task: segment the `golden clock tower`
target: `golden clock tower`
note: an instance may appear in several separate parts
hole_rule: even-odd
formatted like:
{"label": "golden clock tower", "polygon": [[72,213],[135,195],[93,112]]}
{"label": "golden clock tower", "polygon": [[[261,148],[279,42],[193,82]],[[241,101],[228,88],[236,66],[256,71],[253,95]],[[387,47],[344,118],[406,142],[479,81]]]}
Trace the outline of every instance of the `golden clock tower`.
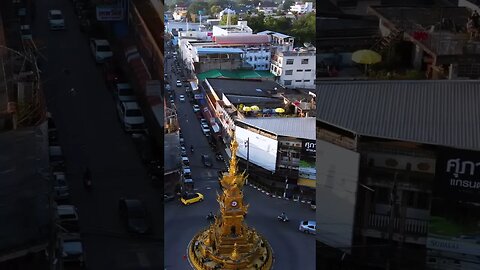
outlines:
{"label": "golden clock tower", "polygon": [[267,241],[252,228],[248,227],[243,220],[247,211],[248,207],[243,200],[243,187],[246,177],[244,173],[239,174],[237,170],[237,162],[236,155],[238,144],[233,133],[233,140],[230,147],[232,155],[229,166],[228,173],[224,174],[221,180],[221,184],[223,192],[217,195],[217,200],[220,206],[220,214],[210,226],[196,235],[189,244],[188,249],[188,256],[190,263],[194,269],[201,270],[230,269],[241,270],[271,269],[273,262],[273,256],[271,248]]}

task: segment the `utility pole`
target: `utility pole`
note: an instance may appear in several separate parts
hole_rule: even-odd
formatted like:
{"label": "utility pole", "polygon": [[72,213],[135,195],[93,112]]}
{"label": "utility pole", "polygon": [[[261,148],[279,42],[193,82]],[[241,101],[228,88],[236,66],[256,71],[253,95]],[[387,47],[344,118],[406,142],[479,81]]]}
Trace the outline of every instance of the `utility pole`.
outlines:
{"label": "utility pole", "polygon": [[[245,146],[247,149],[247,158],[246,171],[247,175],[248,175],[249,169],[249,138],[248,136],[247,141],[245,141]],[[247,178],[245,181],[245,184],[248,184],[248,176]]]}

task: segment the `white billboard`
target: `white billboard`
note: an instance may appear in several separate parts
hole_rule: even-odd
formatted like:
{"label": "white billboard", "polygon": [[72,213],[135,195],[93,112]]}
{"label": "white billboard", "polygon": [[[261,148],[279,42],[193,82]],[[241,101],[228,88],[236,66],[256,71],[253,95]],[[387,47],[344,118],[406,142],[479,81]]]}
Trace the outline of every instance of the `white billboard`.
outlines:
{"label": "white billboard", "polygon": [[317,140],[316,147],[316,165],[317,169],[316,202],[317,238],[319,241],[331,247],[343,249],[348,253],[352,251],[347,248],[352,246],[353,229],[359,167],[360,155],[355,152],[321,140]]}
{"label": "white billboard", "polygon": [[273,172],[275,171],[278,145],[278,142],[275,140],[253,132],[237,126],[235,129],[235,134],[237,141],[239,145],[237,152],[237,156],[247,160],[247,145],[246,143],[249,139],[249,161],[265,169]]}

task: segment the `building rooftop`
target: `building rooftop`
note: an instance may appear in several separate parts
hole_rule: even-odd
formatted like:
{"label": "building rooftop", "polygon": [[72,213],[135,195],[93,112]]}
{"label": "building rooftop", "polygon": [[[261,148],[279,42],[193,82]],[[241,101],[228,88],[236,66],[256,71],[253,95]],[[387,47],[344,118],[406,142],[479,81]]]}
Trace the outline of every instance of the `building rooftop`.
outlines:
{"label": "building rooftop", "polygon": [[[397,29],[403,30],[405,35],[409,35],[411,40],[420,44],[433,54],[440,55],[459,55],[463,54],[464,47],[469,43],[469,35],[466,30],[467,21],[472,12],[464,7],[408,7],[386,6],[373,6],[369,9],[380,18]],[[413,38],[414,32],[424,32],[428,33],[428,37],[425,41],[420,41]]]}
{"label": "building rooftop", "polygon": [[213,38],[215,42],[215,43],[220,44],[252,44],[262,44],[269,43],[270,41],[270,37],[266,35],[248,34],[244,35],[222,36],[217,36]]}
{"label": "building rooftop", "polygon": [[282,33],[272,31],[268,30],[266,30],[264,31],[258,32],[257,35],[270,35],[275,36],[281,38],[289,38],[293,36],[286,35]]}
{"label": "building rooftop", "polygon": [[35,247],[44,247],[48,244],[51,221],[51,216],[49,210],[49,186],[52,182],[49,177],[48,144],[47,126],[46,121],[41,125],[34,127],[0,133],[0,184],[0,220],[4,221],[0,223],[0,256],[6,256],[22,250]]}
{"label": "building rooftop", "polygon": [[226,54],[230,53],[237,54],[243,53],[245,52],[241,49],[237,48],[211,48],[197,47],[196,49],[199,55],[206,54],[220,54],[224,53]]}
{"label": "building rooftop", "polygon": [[240,79],[213,78],[212,78],[211,78],[204,81],[212,87],[215,92],[220,93],[227,95],[229,94],[234,95],[240,95],[252,97],[272,97],[272,91],[282,92],[286,90],[283,87],[275,82],[271,81],[248,80]]}
{"label": "building rooftop", "polygon": [[227,70],[214,69],[209,71],[204,72],[197,75],[197,80],[202,81],[208,78],[222,78],[243,79],[273,79],[274,75],[268,71],[245,70],[235,70],[231,71]]}
{"label": "building rooftop", "polygon": [[312,140],[316,140],[316,118],[312,117],[261,117],[259,118],[246,118],[241,120],[237,120],[238,122],[242,122],[255,127],[275,134],[279,136],[285,136],[305,139]]}
{"label": "building rooftop", "polygon": [[480,129],[478,122],[480,118],[480,108],[477,103],[480,99],[479,81],[467,81],[443,80],[441,81],[384,81],[327,82],[317,85],[317,119],[322,122],[360,135],[446,146],[455,148],[480,150],[480,140],[478,140]]}

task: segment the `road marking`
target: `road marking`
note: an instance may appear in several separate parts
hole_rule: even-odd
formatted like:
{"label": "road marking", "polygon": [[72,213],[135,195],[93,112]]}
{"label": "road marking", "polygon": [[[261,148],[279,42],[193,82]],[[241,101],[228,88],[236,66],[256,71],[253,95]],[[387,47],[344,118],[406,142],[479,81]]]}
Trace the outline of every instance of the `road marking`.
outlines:
{"label": "road marking", "polygon": [[146,253],[138,252],[136,254],[141,267],[149,268],[151,265],[145,254]]}

